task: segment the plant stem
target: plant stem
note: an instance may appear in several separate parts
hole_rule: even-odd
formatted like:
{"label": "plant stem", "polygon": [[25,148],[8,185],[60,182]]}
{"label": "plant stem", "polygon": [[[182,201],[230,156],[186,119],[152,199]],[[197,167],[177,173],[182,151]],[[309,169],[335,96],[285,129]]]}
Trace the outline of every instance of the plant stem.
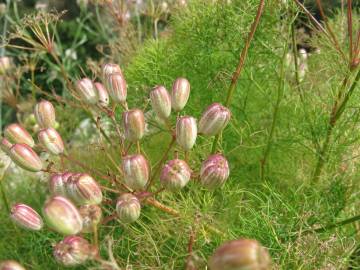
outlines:
{"label": "plant stem", "polygon": [[175,217],[179,217],[180,216],[179,212],[161,203],[155,199],[150,197],[151,198],[147,198],[144,202],[157,208]]}
{"label": "plant stem", "polygon": [[3,202],[5,207],[8,214],[10,214],[10,208],[8,200],[6,194],[5,189],[4,191],[3,180],[2,182],[3,176],[0,180],[0,189]]}

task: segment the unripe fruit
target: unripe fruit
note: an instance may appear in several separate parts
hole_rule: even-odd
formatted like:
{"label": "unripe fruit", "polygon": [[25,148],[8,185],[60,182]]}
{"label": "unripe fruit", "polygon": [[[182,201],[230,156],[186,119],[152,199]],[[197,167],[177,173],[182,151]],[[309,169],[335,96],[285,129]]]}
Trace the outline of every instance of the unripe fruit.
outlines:
{"label": "unripe fruit", "polygon": [[231,117],[231,114],[228,108],[225,107],[218,103],[214,103],[207,108],[203,114],[199,122],[199,133],[200,133],[207,136],[211,136],[219,134],[226,126],[229,122]]}
{"label": "unripe fruit", "polygon": [[218,248],[216,250],[209,260],[209,266],[210,270],[267,270],[271,269],[271,260],[268,252],[265,248],[261,246],[259,242],[255,240],[245,239],[236,240],[230,241],[222,245]]}
{"label": "unripe fruit", "polygon": [[133,109],[123,113],[123,121],[125,132],[125,138],[131,142],[135,142],[139,140],[143,137],[145,130],[145,122],[144,115],[142,111],[138,109]]}
{"label": "unripe fruit", "polygon": [[162,169],[160,177],[160,180],[163,186],[167,189],[173,191],[177,191],[184,187],[189,181],[191,177],[191,170],[190,168],[185,161],[179,159],[175,159],[167,162]]}
{"label": "unripe fruit", "polygon": [[94,83],[96,89],[98,93],[99,100],[99,104],[105,107],[109,105],[109,95],[107,91],[103,85],[103,84],[102,84],[98,82]]}
{"label": "unripe fruit", "polygon": [[102,68],[102,73],[103,81],[105,82],[107,77],[112,74],[116,73],[120,73],[122,76],[122,72],[120,66],[116,64],[110,63],[106,63],[108,64],[104,64]]}
{"label": "unripe fruit", "polygon": [[113,101],[113,102],[118,103],[125,103],[127,96],[127,87],[126,82],[122,74],[120,73],[115,73],[108,75],[106,78],[105,84],[109,94]]}
{"label": "unripe fruit", "polygon": [[46,100],[41,101],[35,105],[34,114],[36,121],[40,127],[41,128],[54,128],[56,124],[55,110],[51,102],[50,102]]}
{"label": "unripe fruit", "polygon": [[64,152],[64,144],[62,138],[54,128],[47,128],[42,130],[41,130],[38,135],[38,139],[40,143],[44,146],[49,153],[56,155],[58,155]]}
{"label": "unripe fruit", "polygon": [[13,145],[10,141],[5,138],[2,138],[0,144],[0,149],[7,154],[9,154],[10,150]]}
{"label": "unripe fruit", "polygon": [[150,98],[152,107],[155,112],[159,118],[165,119],[169,117],[171,113],[171,98],[168,92],[165,88],[164,86],[156,86],[150,93]]}
{"label": "unripe fruit", "polygon": [[67,197],[66,186],[67,180],[68,182],[69,177],[73,175],[73,173],[67,172],[63,173],[56,173],[50,176],[49,183],[49,189],[52,195],[57,195],[65,197]]}
{"label": "unripe fruit", "polygon": [[4,131],[4,137],[10,142],[14,144],[18,143],[19,144],[26,144],[31,147],[35,146],[34,145],[34,141],[32,137],[23,127],[16,123],[14,123],[7,126]]}
{"label": "unripe fruit", "polygon": [[92,104],[96,104],[98,101],[99,100],[97,91],[92,81],[88,78],[84,78],[82,79],[77,81],[76,83],[76,87],[79,94],[82,100],[87,103]]}
{"label": "unripe fruit", "polygon": [[18,225],[26,229],[37,231],[37,230],[41,230],[43,226],[43,222],[41,217],[40,216],[35,210],[28,206],[24,204],[15,204],[11,209],[11,214],[10,216],[13,221]]}
{"label": "unripe fruit", "polygon": [[73,174],[68,180],[66,184],[66,190],[69,197],[76,203],[80,205],[91,204],[100,204],[103,198],[101,189],[97,182],[88,174]]}
{"label": "unripe fruit", "polygon": [[224,184],[224,182],[228,179],[229,175],[229,167],[228,163],[226,159],[223,155],[219,154],[215,154],[210,156],[202,163],[202,164],[200,172],[200,178],[201,184],[205,187],[209,189],[213,189],[219,187]]}
{"label": "unripe fruit", "polygon": [[139,190],[143,189],[146,185],[149,179],[150,169],[149,170],[149,165],[147,161],[143,155],[138,154],[136,155],[129,155],[124,157],[123,159],[122,166],[124,174],[124,178],[125,184],[129,187],[134,190]]}
{"label": "unripe fruit", "polygon": [[97,205],[84,205],[79,208],[79,212],[83,220],[83,227],[81,232],[84,233],[90,233],[94,232],[94,228],[99,224],[102,218],[102,212],[101,208]]}
{"label": "unripe fruit", "polygon": [[173,84],[171,96],[171,104],[174,111],[178,112],[182,110],[185,106],[189,98],[190,92],[190,84],[187,79],[183,78],[177,78]]}
{"label": "unripe fruit", "polygon": [[0,262],[0,270],[26,270],[23,266],[18,263],[18,262],[10,260],[6,260],[8,261],[4,261]]}
{"label": "unripe fruit", "polygon": [[11,67],[12,63],[11,58],[6,56],[2,56],[1,58],[0,56],[0,75],[3,75],[7,73]]}
{"label": "unripe fruit", "polygon": [[196,141],[197,135],[197,128],[196,119],[192,117],[188,116],[182,116],[184,117],[180,117],[177,119],[176,128],[176,138],[177,142],[183,149],[187,151],[191,149],[194,145]]}
{"label": "unripe fruit", "polygon": [[116,206],[116,212],[120,221],[124,223],[131,223],[135,221],[140,217],[141,207],[140,203],[137,197],[129,193],[125,193],[127,194],[123,194],[118,198]]}
{"label": "unripe fruit", "polygon": [[73,203],[69,200],[60,196],[56,196],[51,198],[46,202],[44,206],[43,211],[44,218],[48,226],[57,232],[66,235],[74,235],[78,233],[82,230],[82,225],[83,221],[78,210]]}
{"label": "unripe fruit", "polygon": [[9,155],[14,163],[15,162],[17,165],[26,170],[34,172],[40,171],[42,168],[42,162],[39,157],[31,148],[31,147],[26,144],[14,144],[11,148],[9,154]]}

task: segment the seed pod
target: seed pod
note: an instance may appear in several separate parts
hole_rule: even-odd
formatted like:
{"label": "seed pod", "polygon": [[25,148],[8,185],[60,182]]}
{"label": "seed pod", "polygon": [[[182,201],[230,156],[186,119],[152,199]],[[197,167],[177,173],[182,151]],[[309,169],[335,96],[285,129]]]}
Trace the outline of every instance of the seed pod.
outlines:
{"label": "seed pod", "polygon": [[103,85],[102,83],[96,82],[94,85],[98,93],[99,100],[99,104],[105,107],[109,105],[109,95],[107,91]]}
{"label": "seed pod", "polygon": [[223,155],[219,154],[216,154],[209,156],[202,164],[200,172],[200,180],[203,186],[208,188],[209,189],[213,189],[222,186],[229,176],[229,167],[228,163],[226,159]]}
{"label": "seed pod", "polygon": [[11,62],[12,62],[10,57],[4,56],[2,57],[0,57],[0,75],[4,75],[5,74],[10,70],[11,66]]}
{"label": "seed pod", "polygon": [[6,260],[8,261],[4,261],[0,262],[0,270],[26,270],[23,266],[18,263],[18,262],[10,260]]}
{"label": "seed pod", "polygon": [[10,150],[13,145],[10,141],[5,138],[2,138],[0,144],[0,149],[7,154],[9,154]]}
{"label": "seed pod", "polygon": [[66,184],[69,178],[69,177],[73,175],[73,173],[67,172],[63,173],[56,173],[52,175],[51,176],[49,182],[49,189],[52,195],[57,195],[65,197],[67,196],[66,189]]}
{"label": "seed pod", "polygon": [[95,104],[98,102],[99,98],[97,92],[93,83],[89,78],[84,78],[82,79],[77,81],[76,83],[76,87],[81,98],[84,102],[91,104]]}
{"label": "seed pod", "polygon": [[56,261],[65,266],[73,266],[85,263],[87,260],[92,258],[96,253],[96,248],[89,243],[88,241],[81,237],[77,236],[67,236],[60,242],[55,245],[53,253]]}
{"label": "seed pod", "polygon": [[88,174],[73,174],[68,180],[66,184],[66,190],[69,197],[76,203],[80,205],[91,204],[100,204],[103,198],[101,189],[97,182]]}
{"label": "seed pod", "polygon": [[190,84],[187,79],[183,78],[179,78],[175,80],[175,81],[172,88],[171,99],[172,108],[177,112],[181,111],[185,106],[189,98],[190,92]]}
{"label": "seed pod", "polygon": [[50,102],[46,100],[41,101],[35,105],[34,114],[36,121],[40,127],[41,128],[54,128],[56,124],[55,110],[51,102]]}
{"label": "seed pod", "polygon": [[126,82],[122,74],[120,73],[114,73],[107,76],[105,83],[107,91],[108,89],[109,94],[114,102],[117,103],[123,103],[126,101],[127,95],[127,87]]}
{"label": "seed pod", "polygon": [[45,204],[43,210],[43,214],[47,225],[57,232],[66,235],[74,235],[78,233],[82,230],[82,219],[78,210],[71,201],[63,197],[59,196],[56,196],[49,199]]}
{"label": "seed pod", "polygon": [[58,133],[54,128],[48,128],[40,131],[38,135],[38,139],[41,144],[45,147],[47,151],[51,153],[51,154],[58,155],[64,152],[64,144],[61,137]]}
{"label": "seed pod", "polygon": [[102,212],[101,208],[97,205],[84,205],[79,208],[79,212],[82,217],[83,221],[83,228],[81,232],[84,233],[90,233],[94,232],[94,228],[99,224],[102,218]]}
{"label": "seed pod", "polygon": [[133,109],[123,113],[123,121],[125,132],[125,138],[131,142],[135,142],[139,140],[143,137],[145,130],[145,122],[144,115],[142,111],[138,109]]}
{"label": "seed pod", "polygon": [[33,148],[34,144],[34,141],[32,137],[23,127],[16,123],[14,123],[7,126],[4,131],[4,137],[10,142],[14,144],[18,143],[19,144],[26,144]]}
{"label": "seed pod", "polygon": [[214,103],[207,108],[203,114],[199,122],[199,133],[202,133],[203,135],[210,136],[216,135],[222,131],[226,126],[230,120],[231,116],[230,110],[218,103]]}
{"label": "seed pod", "polygon": [[265,248],[261,246],[259,242],[255,240],[245,239],[236,240],[230,241],[222,245],[218,248],[216,250],[209,260],[209,266],[210,270],[271,270],[271,260],[268,252]]}
{"label": "seed pod", "polygon": [[160,177],[160,180],[163,186],[167,189],[173,191],[177,191],[184,187],[189,181],[191,177],[191,170],[185,161],[179,159],[175,159],[167,162],[162,169]]}
{"label": "seed pod", "polygon": [[26,144],[14,144],[11,148],[9,154],[9,155],[14,163],[15,162],[17,165],[26,170],[34,172],[40,171],[42,168],[42,162],[39,157],[31,148],[31,147]]}
{"label": "seed pod", "polygon": [[124,174],[124,180],[127,186],[134,190],[139,190],[143,189],[146,185],[149,179],[149,171],[150,171],[148,162],[147,161],[143,155],[137,154],[139,155],[129,155],[124,157],[123,160],[122,166]]}
{"label": "seed pod", "polygon": [[24,204],[15,204],[11,209],[11,214],[10,216],[13,221],[18,225],[26,229],[37,231],[37,230],[41,230],[43,226],[43,222],[41,217],[40,216],[35,210],[28,206]]}
{"label": "seed pod", "polygon": [[120,196],[117,201],[116,208],[116,212],[118,216],[120,221],[124,223],[131,223],[137,220],[140,216],[141,206],[139,201],[138,198],[133,195],[129,193],[125,193]]}
{"label": "seed pod", "polygon": [[150,98],[152,107],[155,112],[159,118],[165,119],[169,117],[171,113],[171,98],[168,92],[165,88],[164,86],[156,86],[150,93]]}
{"label": "seed pod", "polygon": [[191,149],[194,145],[196,141],[197,135],[197,130],[196,119],[192,117],[188,116],[182,116],[184,117],[179,117],[176,124],[176,138],[177,142],[183,149],[187,151]]}
{"label": "seed pod", "polygon": [[109,75],[116,73],[121,73],[119,74],[123,75],[121,69],[119,65],[111,63],[103,64],[102,71],[103,80],[105,83]]}

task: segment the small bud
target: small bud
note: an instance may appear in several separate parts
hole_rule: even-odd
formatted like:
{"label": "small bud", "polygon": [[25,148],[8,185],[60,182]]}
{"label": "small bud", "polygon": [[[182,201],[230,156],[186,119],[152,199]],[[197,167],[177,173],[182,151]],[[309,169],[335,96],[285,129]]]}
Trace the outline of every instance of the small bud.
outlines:
{"label": "small bud", "polygon": [[231,115],[230,110],[218,103],[214,103],[207,108],[203,114],[199,122],[199,133],[209,136],[217,135],[219,133],[225,128],[228,123],[230,119]]}
{"label": "small bud", "polygon": [[160,180],[163,186],[167,189],[174,191],[180,190],[182,188],[188,183],[191,177],[191,170],[185,161],[179,159],[175,159],[167,162],[162,169],[160,177]]}
{"label": "small bud", "polygon": [[114,73],[107,76],[105,83],[106,81],[106,87],[112,99],[115,103],[123,103],[126,101],[127,95],[127,87],[126,82],[122,74],[120,73]]}
{"label": "small bud", "polygon": [[38,155],[31,149],[31,147],[26,144],[14,144],[11,148],[9,154],[9,155],[14,163],[15,162],[17,165],[26,170],[34,172],[40,171],[42,168],[42,162]]}
{"label": "small bud", "polygon": [[92,258],[96,253],[96,248],[90,244],[87,240],[81,237],[77,236],[67,236],[62,241],[55,245],[53,254],[57,262],[66,266],[73,266],[85,263],[87,260]]}
{"label": "small bud", "polygon": [[131,142],[135,142],[139,140],[143,137],[145,130],[145,124],[144,115],[142,111],[138,109],[133,109],[123,113],[123,121],[125,132],[125,138]]}
{"label": "small bud", "polygon": [[18,263],[18,262],[10,260],[6,260],[8,261],[4,261],[0,262],[0,270],[26,270],[23,266]]}
{"label": "small bud", "polygon": [[0,144],[0,149],[7,154],[9,154],[10,150],[13,145],[14,144],[10,143],[10,141],[5,138],[2,138]]}
{"label": "small bud", "polygon": [[200,172],[200,180],[203,186],[207,187],[209,189],[213,189],[222,186],[229,176],[229,166],[227,161],[223,155],[219,154],[215,154],[210,156],[202,163],[202,164]]}
{"label": "small bud", "polygon": [[121,73],[119,74],[123,75],[121,69],[119,65],[111,63],[103,64],[102,71],[103,80],[105,83],[109,75],[116,73]]}
{"label": "small bud", "polygon": [[177,112],[181,111],[185,106],[189,98],[190,92],[190,84],[187,79],[183,78],[180,78],[176,79],[173,85],[171,96],[171,100],[172,108]]}
{"label": "small bud", "polygon": [[91,204],[100,204],[103,198],[101,189],[97,182],[88,174],[73,174],[68,180],[66,184],[66,190],[69,197],[76,203],[80,205]]}
{"label": "small bud", "polygon": [[196,119],[192,117],[188,116],[184,116],[179,118],[178,119],[176,125],[176,138],[177,142],[183,149],[187,151],[191,149],[194,145],[196,141],[197,135],[197,130]]}
{"label": "small bud", "polygon": [[99,224],[102,218],[102,212],[101,208],[97,205],[84,205],[79,208],[80,215],[82,216],[83,222],[83,226],[82,233],[90,233],[94,232],[94,228]]}
{"label": "small bud", "polygon": [[47,128],[40,131],[38,135],[38,139],[41,144],[45,147],[47,151],[51,153],[51,154],[58,155],[64,152],[64,144],[61,137],[55,129],[51,128]]}
{"label": "small bud", "polygon": [[76,87],[83,101],[90,104],[96,104],[98,101],[98,95],[94,85],[92,81],[88,78],[84,78],[82,79],[77,81],[76,83]]}
{"label": "small bud", "polygon": [[129,155],[124,157],[123,160],[122,166],[124,174],[124,178],[125,184],[134,190],[139,190],[143,189],[146,185],[149,179],[149,171],[150,171],[148,162],[147,161],[143,155],[137,154],[139,155]]}
{"label": "small bud", "polygon": [[4,137],[9,141],[14,144],[18,143],[19,144],[26,144],[33,148],[34,144],[34,141],[31,135],[27,132],[25,128],[16,123],[14,123],[7,126],[4,131]]}
{"label": "small bud", "polygon": [[66,184],[70,176],[74,175],[73,174],[69,172],[65,172],[67,173],[56,173],[52,175],[51,176],[49,182],[49,189],[52,195],[57,195],[65,197],[67,196],[66,189]]}
{"label": "small bud", "polygon": [[121,222],[126,223],[131,223],[137,220],[140,216],[141,206],[139,200],[133,195],[129,193],[125,193],[120,196],[117,201],[116,207],[116,211],[119,218]]}
{"label": "small bud", "polygon": [[43,100],[36,104],[34,111],[34,116],[35,114],[36,121],[40,127],[41,128],[54,128],[56,124],[55,110],[51,102],[44,100]]}
{"label": "small bud", "polygon": [[245,239],[236,240],[230,241],[222,245],[218,248],[216,250],[209,260],[209,269],[212,270],[271,270],[271,260],[268,252],[265,248],[261,246],[259,242],[255,240]]}
{"label": "small bud", "polygon": [[71,201],[63,197],[59,196],[56,196],[49,199],[45,204],[43,209],[43,213],[46,223],[54,230],[59,233],[66,235],[74,235],[78,233],[82,230],[82,219],[78,210]]}
{"label": "small bud", "polygon": [[171,113],[171,98],[168,92],[165,88],[164,86],[157,86],[150,92],[150,96],[151,104],[153,109],[156,113],[159,118],[165,119],[169,117]]}
{"label": "small bud", "polygon": [[94,84],[96,89],[98,93],[99,101],[99,103],[100,105],[105,107],[109,105],[109,95],[107,91],[103,85],[102,83],[97,82],[95,83]]}
{"label": "small bud", "polygon": [[2,56],[4,57],[0,57],[0,75],[4,75],[5,74],[10,70],[12,63],[11,58],[6,56]]}
{"label": "small bud", "polygon": [[40,216],[35,210],[28,206],[24,204],[15,204],[11,209],[11,214],[10,216],[13,221],[18,225],[26,229],[37,231],[37,230],[41,230],[43,226],[43,222],[41,217]]}

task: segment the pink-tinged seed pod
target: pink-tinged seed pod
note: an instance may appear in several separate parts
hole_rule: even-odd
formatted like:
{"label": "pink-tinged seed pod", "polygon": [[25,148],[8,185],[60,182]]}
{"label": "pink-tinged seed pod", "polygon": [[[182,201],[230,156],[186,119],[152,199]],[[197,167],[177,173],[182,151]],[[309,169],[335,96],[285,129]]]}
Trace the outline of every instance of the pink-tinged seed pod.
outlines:
{"label": "pink-tinged seed pod", "polygon": [[13,145],[10,141],[5,138],[2,138],[0,144],[0,149],[7,154],[9,154],[10,150]]}
{"label": "pink-tinged seed pod", "polygon": [[180,117],[177,119],[176,128],[176,138],[177,142],[183,149],[187,151],[191,149],[194,145],[196,141],[197,135],[197,128],[196,119],[192,117],[188,116],[182,116],[184,117]]}
{"label": "pink-tinged seed pod", "polygon": [[73,175],[73,173],[67,172],[63,173],[56,173],[51,175],[49,181],[49,189],[51,194],[54,195],[58,195],[60,196],[67,197],[66,188],[66,184],[69,178],[69,177]]}
{"label": "pink-tinged seed pod", "polygon": [[82,79],[77,81],[76,83],[76,87],[81,98],[84,102],[91,104],[95,104],[97,103],[99,99],[97,91],[92,81],[88,78],[84,78]]}
{"label": "pink-tinged seed pod", "polygon": [[209,269],[212,270],[271,270],[271,259],[269,254],[266,248],[262,247],[258,241],[249,239],[241,239],[237,240],[230,241],[222,245],[218,248],[216,250],[209,260]]}
{"label": "pink-tinged seed pod", "polygon": [[135,221],[140,217],[141,207],[140,203],[137,197],[129,193],[125,193],[120,196],[117,201],[116,208],[116,212],[120,221],[124,223],[131,223]]}
{"label": "pink-tinged seed pod", "polygon": [[94,84],[96,89],[98,93],[99,101],[99,103],[100,105],[105,107],[109,105],[109,95],[107,91],[103,85],[102,83],[97,82],[95,83]]}
{"label": "pink-tinged seed pod", "polygon": [[69,197],[76,203],[80,205],[93,204],[100,204],[103,197],[101,189],[97,182],[88,174],[73,174],[68,180],[66,184],[66,191]]}
{"label": "pink-tinged seed pod", "polygon": [[6,74],[10,69],[12,65],[12,63],[11,58],[6,56],[2,56],[4,57],[0,57],[0,75]]}
{"label": "pink-tinged seed pod", "polygon": [[170,116],[171,112],[171,99],[170,95],[164,86],[156,86],[150,93],[150,98],[152,107],[155,112],[159,118],[164,119],[168,118]]}
{"label": "pink-tinged seed pod", "polygon": [[190,92],[190,84],[188,80],[184,78],[177,78],[173,84],[171,96],[171,100],[172,108],[177,112],[181,111],[185,106],[189,98]]}
{"label": "pink-tinged seed pod", "polygon": [[79,208],[79,212],[82,217],[83,221],[83,228],[81,232],[84,233],[93,233],[95,228],[100,222],[102,219],[102,212],[101,208],[97,205],[84,205]]}
{"label": "pink-tinged seed pod", "polygon": [[19,144],[26,144],[31,147],[35,146],[34,145],[34,141],[32,137],[23,127],[16,123],[14,123],[7,126],[4,131],[4,137],[9,141],[14,144],[18,143]]}
{"label": "pink-tinged seed pod", "polygon": [[127,95],[127,85],[125,80],[122,74],[120,73],[115,73],[108,75],[105,82],[106,88],[110,96],[115,103],[123,103],[126,101]]}
{"label": "pink-tinged seed pod", "polygon": [[223,155],[219,154],[216,154],[209,156],[202,164],[200,172],[200,178],[201,184],[205,187],[209,189],[213,189],[222,186],[229,176],[229,167],[228,163],[226,159]]}
{"label": "pink-tinged seed pod", "polygon": [[43,100],[38,103],[35,106],[34,110],[34,114],[36,121],[38,124],[40,128],[54,128],[56,124],[55,110],[54,107],[51,102],[50,102],[46,100]]}
{"label": "pink-tinged seed pod", "polygon": [[24,267],[17,262],[12,260],[6,260],[8,261],[4,261],[0,262],[0,270],[27,270]]}
{"label": "pink-tinged seed pod", "polygon": [[16,204],[11,208],[11,212],[10,216],[13,221],[18,225],[23,228],[36,231],[41,230],[43,226],[43,222],[41,217],[40,216],[35,210],[28,206],[24,204]]}
{"label": "pink-tinged seed pod", "polygon": [[139,190],[143,189],[146,185],[149,179],[150,172],[149,165],[147,161],[143,155],[138,154],[136,155],[129,155],[124,157],[123,159],[122,166],[124,174],[124,178],[125,184],[129,187],[134,190]]}
{"label": "pink-tinged seed pod", "polygon": [[133,109],[123,113],[123,121],[125,132],[125,138],[131,142],[135,142],[139,140],[143,137],[145,130],[145,120],[144,115],[142,111],[138,109]]}
{"label": "pink-tinged seed pod", "polygon": [[87,260],[92,258],[96,253],[96,248],[90,244],[87,240],[81,237],[77,236],[67,236],[60,242],[55,245],[53,253],[55,258],[57,262],[65,266],[74,266],[82,264],[86,262]]}
{"label": "pink-tinged seed pod", "polygon": [[218,103],[214,103],[207,108],[203,114],[199,122],[199,133],[200,133],[207,136],[211,136],[219,134],[226,126],[229,122],[231,117],[231,113],[228,108],[225,107]]}
{"label": "pink-tinged seed pod", "polygon": [[160,180],[163,186],[167,189],[171,191],[177,191],[184,187],[189,181],[191,177],[191,170],[190,168],[185,161],[179,159],[175,159],[167,162],[162,169],[160,177]]}
{"label": "pink-tinged seed pod", "polygon": [[58,155],[64,152],[64,144],[62,139],[58,132],[53,128],[46,128],[48,129],[44,129],[39,132],[38,137],[39,142],[43,145],[48,152],[55,155]]}
{"label": "pink-tinged seed pod", "polygon": [[123,75],[121,69],[119,65],[111,63],[103,64],[102,71],[103,80],[105,83],[109,75],[116,73],[121,73],[119,74]]}
{"label": "pink-tinged seed pod", "polygon": [[42,162],[38,155],[31,149],[31,147],[26,144],[14,144],[11,148],[9,154],[9,155],[13,162],[14,162],[19,166],[24,169],[29,171],[36,172],[40,171],[42,168]]}
{"label": "pink-tinged seed pod", "polygon": [[73,203],[69,200],[61,196],[56,196],[49,199],[45,204],[43,209],[43,213],[45,221],[47,225],[57,232],[66,235],[74,235],[78,233],[82,230],[82,225],[83,221],[78,210]]}

